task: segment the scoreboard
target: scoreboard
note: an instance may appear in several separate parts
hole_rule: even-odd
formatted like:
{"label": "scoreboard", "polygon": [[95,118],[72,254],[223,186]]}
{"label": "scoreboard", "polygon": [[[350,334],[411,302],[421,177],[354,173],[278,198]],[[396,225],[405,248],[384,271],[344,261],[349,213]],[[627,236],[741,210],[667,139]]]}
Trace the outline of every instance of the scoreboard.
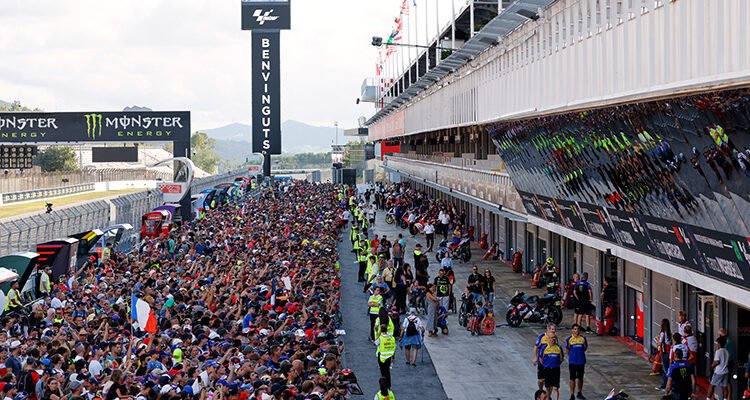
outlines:
{"label": "scoreboard", "polygon": [[28,169],[32,168],[32,159],[37,153],[37,146],[27,145],[2,145],[0,148],[0,169]]}

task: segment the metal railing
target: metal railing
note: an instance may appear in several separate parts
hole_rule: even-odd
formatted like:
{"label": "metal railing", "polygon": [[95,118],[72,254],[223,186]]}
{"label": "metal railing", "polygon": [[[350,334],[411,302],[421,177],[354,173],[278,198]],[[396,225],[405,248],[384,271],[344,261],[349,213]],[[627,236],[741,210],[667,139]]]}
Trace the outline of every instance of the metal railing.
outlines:
{"label": "metal railing", "polygon": [[172,174],[168,172],[150,169],[124,169],[109,168],[93,170],[80,170],[68,172],[34,172],[27,170],[0,170],[0,193],[6,193],[21,192],[39,189],[52,188],[98,182],[136,180],[168,180],[172,179]]}
{"label": "metal railing", "polygon": [[[159,190],[153,189],[146,191],[138,192],[102,200],[97,200],[73,206],[58,209],[48,214],[44,213],[35,215],[7,219],[0,221],[0,255],[5,255],[23,251],[35,251],[36,244],[55,239],[98,228],[104,228],[110,225],[128,223],[139,228],[142,215],[163,203],[163,195]],[[237,170],[227,173],[195,180],[191,187],[193,194],[212,187],[220,183],[233,181],[235,177],[242,174],[243,170]]]}
{"label": "metal railing", "polygon": [[455,165],[398,156],[386,156],[385,167],[391,170],[405,173],[443,186],[462,193],[496,204],[500,204],[509,209],[520,212],[525,213],[520,197],[514,187],[508,174],[459,166]]}

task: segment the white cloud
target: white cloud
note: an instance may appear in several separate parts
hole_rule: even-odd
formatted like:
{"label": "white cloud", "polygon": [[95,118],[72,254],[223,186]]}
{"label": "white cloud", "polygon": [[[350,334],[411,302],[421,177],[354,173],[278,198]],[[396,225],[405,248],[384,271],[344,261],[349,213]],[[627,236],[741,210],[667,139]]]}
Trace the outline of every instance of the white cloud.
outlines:
{"label": "white cloud", "polygon": [[[240,30],[240,0],[132,0],[114,1],[80,0],[1,0],[0,5],[0,23],[3,27],[0,43],[3,59],[0,65],[0,100],[17,100],[52,111],[93,110],[117,110],[130,105],[147,106],[157,110],[191,110],[194,128],[210,128],[234,122],[250,123],[250,75],[251,47],[250,32]],[[374,109],[368,104],[355,105],[362,79],[373,75],[377,52],[369,44],[372,35],[387,36],[402,0],[294,0],[292,4],[292,30],[282,32],[282,120],[292,119],[314,124],[331,126],[336,119],[341,127],[354,127],[359,115],[371,115]],[[449,0],[439,0],[442,9]]]}

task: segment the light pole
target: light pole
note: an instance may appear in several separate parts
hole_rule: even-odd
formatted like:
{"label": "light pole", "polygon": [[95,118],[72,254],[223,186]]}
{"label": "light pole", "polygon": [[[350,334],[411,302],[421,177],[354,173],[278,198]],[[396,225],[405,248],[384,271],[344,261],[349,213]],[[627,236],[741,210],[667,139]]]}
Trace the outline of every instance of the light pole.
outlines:
{"label": "light pole", "polygon": [[334,121],[335,130],[336,134],[335,138],[336,138],[335,144],[338,145],[338,121]]}

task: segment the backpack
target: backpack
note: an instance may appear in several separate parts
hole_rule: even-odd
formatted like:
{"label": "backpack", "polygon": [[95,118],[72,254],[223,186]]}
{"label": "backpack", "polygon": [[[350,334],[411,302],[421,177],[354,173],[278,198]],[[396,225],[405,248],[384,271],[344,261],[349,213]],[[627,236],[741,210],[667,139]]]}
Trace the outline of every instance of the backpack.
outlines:
{"label": "backpack", "polygon": [[407,336],[411,336],[418,335],[418,330],[416,326],[415,320],[409,318],[409,322],[405,332]]}
{"label": "backpack", "polygon": [[20,375],[18,379],[18,385],[17,387],[19,391],[23,391],[27,393],[35,393],[36,382],[34,382],[34,378],[31,372],[27,371],[23,371]]}

